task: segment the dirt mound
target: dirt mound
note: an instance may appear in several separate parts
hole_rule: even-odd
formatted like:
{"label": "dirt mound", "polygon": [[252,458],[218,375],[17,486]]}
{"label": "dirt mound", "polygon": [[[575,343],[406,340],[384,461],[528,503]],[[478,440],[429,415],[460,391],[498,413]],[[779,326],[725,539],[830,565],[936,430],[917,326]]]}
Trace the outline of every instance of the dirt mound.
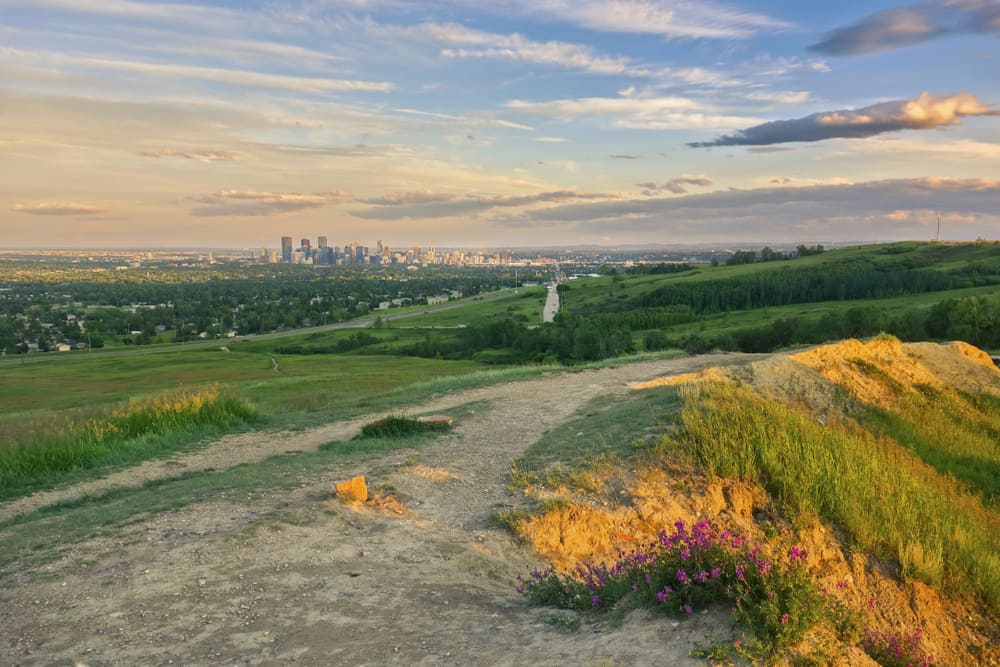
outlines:
{"label": "dirt mound", "polygon": [[892,337],[879,337],[867,342],[851,339],[836,344],[821,346],[793,355],[791,359],[816,370],[829,381],[845,389],[859,401],[873,405],[892,405],[898,392],[915,391],[922,386],[938,388],[949,387],[960,390],[1000,392],[1000,372],[986,353],[963,342],[944,344],[925,343],[905,344]]}
{"label": "dirt mound", "polygon": [[[650,543],[659,532],[679,519],[689,523],[704,519],[760,542],[777,558],[791,545],[803,547],[809,554],[813,575],[826,592],[863,613],[865,626],[889,632],[922,627],[925,648],[935,656],[936,664],[1000,664],[998,619],[971,600],[949,596],[918,581],[901,581],[898,565],[855,550],[835,526],[817,519],[806,525],[791,524],[781,506],[758,485],[701,477],[695,472],[650,467],[618,472],[620,480],[605,487],[620,490],[606,497],[578,497],[542,515],[523,521],[517,530],[547,560],[564,573],[572,573],[578,562],[612,562],[620,554]],[[633,390],[695,382],[726,380],[752,386],[758,392],[805,409],[823,423],[848,419],[859,403],[892,409],[906,394],[932,388],[945,392],[962,391],[1000,393],[1000,372],[987,354],[967,344],[903,343],[888,336],[867,341],[849,340],[739,366],[706,369],[693,373],[668,376],[630,385]]]}

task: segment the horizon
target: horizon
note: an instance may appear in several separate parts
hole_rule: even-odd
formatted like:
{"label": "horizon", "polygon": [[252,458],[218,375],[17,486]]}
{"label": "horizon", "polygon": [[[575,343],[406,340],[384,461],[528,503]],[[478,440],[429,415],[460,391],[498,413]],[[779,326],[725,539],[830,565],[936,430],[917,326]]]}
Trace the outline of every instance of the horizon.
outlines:
{"label": "horizon", "polygon": [[995,238],[1000,224],[1000,84],[997,78],[1000,0],[842,2],[830,7],[787,0],[690,3],[665,0],[510,1],[484,9],[454,0],[348,2],[197,0],[185,4],[134,0],[0,0],[5,48],[0,50],[0,226],[5,250],[180,250],[225,250],[275,247],[280,236],[395,239],[396,247],[487,248],[657,247],[868,244],[934,238],[938,217],[948,242]]}

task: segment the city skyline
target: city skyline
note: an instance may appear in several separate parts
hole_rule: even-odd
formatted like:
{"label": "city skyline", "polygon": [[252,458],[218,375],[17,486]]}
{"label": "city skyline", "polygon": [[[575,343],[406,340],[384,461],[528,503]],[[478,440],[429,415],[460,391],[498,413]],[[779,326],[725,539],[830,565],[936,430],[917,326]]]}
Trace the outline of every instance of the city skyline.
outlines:
{"label": "city skyline", "polygon": [[0,170],[0,247],[271,247],[285,229],[307,238],[391,238],[404,246],[501,247],[718,243],[792,243],[931,239],[941,218],[941,239],[997,238],[1000,231],[1000,2],[993,0],[816,3],[623,0],[510,0],[485,8],[458,0],[403,2],[396,0],[171,3],[130,0],[0,0]]}

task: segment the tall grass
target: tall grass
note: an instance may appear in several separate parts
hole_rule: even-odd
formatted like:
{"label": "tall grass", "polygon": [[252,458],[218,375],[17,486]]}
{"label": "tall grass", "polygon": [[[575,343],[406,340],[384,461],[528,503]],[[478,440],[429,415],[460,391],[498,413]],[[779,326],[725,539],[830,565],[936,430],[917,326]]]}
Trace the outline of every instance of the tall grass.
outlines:
{"label": "tall grass", "polygon": [[258,420],[258,412],[248,403],[212,387],[194,392],[174,392],[143,400],[133,400],[119,407],[84,418],[53,419],[37,424],[32,436],[0,449],[0,499],[15,497],[48,486],[79,472],[110,465],[132,463],[155,455],[202,434],[218,431]]}
{"label": "tall grass", "polygon": [[948,590],[979,595],[995,610],[1000,610],[1000,513],[986,506],[962,483],[940,473],[894,441],[851,424],[823,425],[806,413],[756,395],[747,389],[722,382],[687,387],[682,391],[684,436],[681,442],[711,473],[761,481],[793,514],[808,515],[817,514],[840,525],[860,547],[885,558],[899,560],[903,575],[943,586]]}
{"label": "tall grass", "polygon": [[962,394],[952,390],[921,386],[918,392],[907,392],[899,398],[895,410],[869,407],[861,419],[862,423],[908,448],[941,473],[950,474],[967,483],[971,489],[982,493],[985,505],[1000,509],[1000,399],[994,396]]}

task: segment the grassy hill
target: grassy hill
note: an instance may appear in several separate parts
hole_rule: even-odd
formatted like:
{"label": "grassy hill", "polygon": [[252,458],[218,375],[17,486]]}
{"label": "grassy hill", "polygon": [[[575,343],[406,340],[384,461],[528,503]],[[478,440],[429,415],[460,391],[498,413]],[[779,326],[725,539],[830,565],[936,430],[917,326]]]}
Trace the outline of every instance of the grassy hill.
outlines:
{"label": "grassy hill", "polygon": [[995,242],[956,244],[938,244],[913,242],[840,249],[806,257],[731,266],[701,266],[680,273],[619,275],[573,281],[560,287],[565,319],[582,318],[608,332],[629,333],[635,346],[646,350],[681,347],[695,353],[715,349],[767,352],[796,344],[812,344],[849,337],[891,333],[905,340],[960,339],[988,349],[1000,347],[1000,246]]}
{"label": "grassy hill", "polygon": [[[982,608],[995,636],[1000,607],[1000,372],[983,352],[964,344],[905,344],[884,335],[866,343],[848,341],[740,366],[730,366],[633,385],[639,394],[604,410],[590,410],[539,442],[515,466],[514,482],[538,503],[534,514],[507,517],[514,529],[570,577],[551,573],[525,584],[529,599],[545,605],[620,610],[638,605],[684,614],[693,600],[714,599],[730,606],[762,643],[748,654],[757,660],[805,640],[790,656],[793,664],[828,664],[858,642],[880,664],[920,664],[931,653],[943,664],[986,664],[1000,656],[984,652],[990,640],[961,638],[962,626],[954,618],[974,619]],[[742,598],[731,599],[747,557],[718,534],[751,536],[755,564],[772,563],[776,572],[748,582]],[[593,443],[595,431],[619,435],[611,447],[579,449],[568,444],[582,435]],[[747,654],[745,648],[719,644],[705,653],[719,659]],[[712,588],[715,575],[691,582],[690,573],[715,566],[726,588]],[[794,577],[806,561],[820,596]],[[915,626],[932,638],[932,648],[912,639]],[[882,651],[886,641],[902,648],[901,656]],[[789,619],[810,619],[795,627]]]}

